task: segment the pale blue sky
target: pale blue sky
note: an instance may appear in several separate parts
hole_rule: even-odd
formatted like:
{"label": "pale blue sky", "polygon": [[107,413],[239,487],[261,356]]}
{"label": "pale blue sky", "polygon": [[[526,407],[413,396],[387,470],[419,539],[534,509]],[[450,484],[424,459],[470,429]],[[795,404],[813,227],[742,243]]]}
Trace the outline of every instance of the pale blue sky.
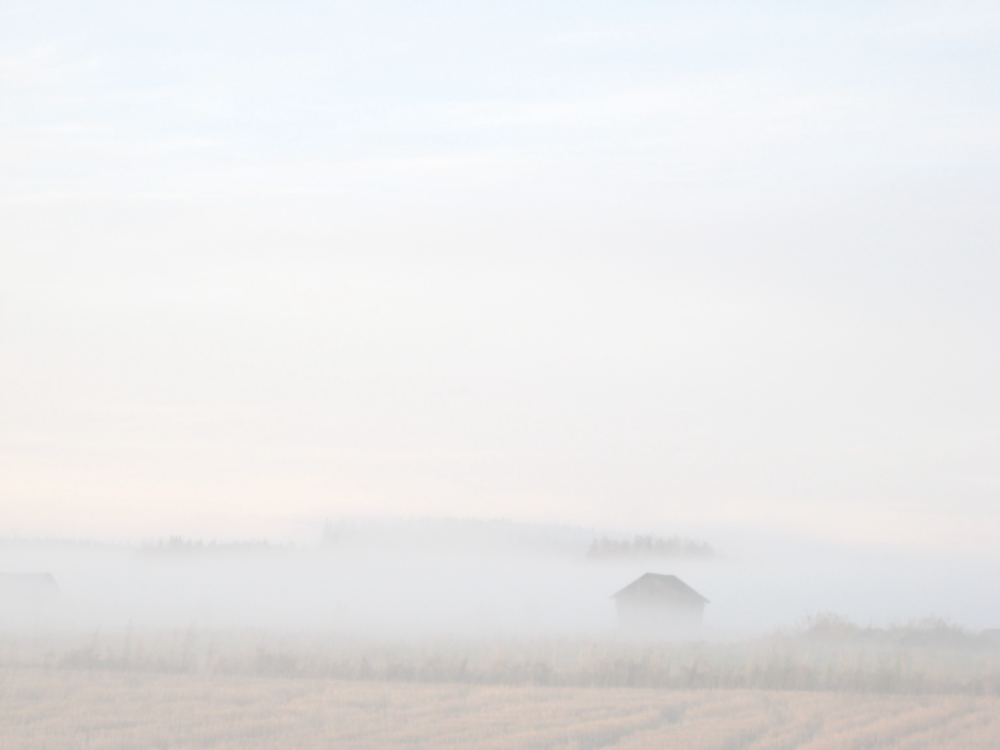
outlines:
{"label": "pale blue sky", "polygon": [[534,3],[12,2],[0,7],[0,471],[1,534],[137,537],[170,533],[277,536],[327,515],[449,515],[540,520],[708,533],[719,527],[874,545],[988,549],[1000,531],[1000,219],[1000,12],[994,3]]}

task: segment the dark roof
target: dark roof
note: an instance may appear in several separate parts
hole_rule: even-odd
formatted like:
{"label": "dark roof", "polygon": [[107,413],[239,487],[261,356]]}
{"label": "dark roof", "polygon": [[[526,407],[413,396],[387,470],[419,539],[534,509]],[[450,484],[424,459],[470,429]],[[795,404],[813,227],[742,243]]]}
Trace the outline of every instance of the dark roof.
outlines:
{"label": "dark roof", "polygon": [[647,573],[642,576],[612,596],[612,598],[624,597],[663,597],[695,603],[708,603],[709,601],[674,575],[667,575],[651,573]]}

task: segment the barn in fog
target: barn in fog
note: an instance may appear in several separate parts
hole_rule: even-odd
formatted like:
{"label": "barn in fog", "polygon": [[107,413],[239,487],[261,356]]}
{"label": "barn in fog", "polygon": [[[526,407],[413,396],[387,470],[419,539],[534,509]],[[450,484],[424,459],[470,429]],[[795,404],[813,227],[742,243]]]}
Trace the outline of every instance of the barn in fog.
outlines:
{"label": "barn in fog", "polygon": [[680,634],[697,629],[701,624],[704,607],[708,600],[675,576],[650,573],[646,573],[614,595],[620,628],[626,631],[651,635],[662,634]]}
{"label": "barn in fog", "polygon": [[0,597],[8,599],[34,599],[45,598],[57,593],[59,589],[51,573],[0,573]]}
{"label": "barn in fog", "polygon": [[50,606],[59,590],[55,580],[50,573],[0,573],[0,627],[8,627],[28,624]]}

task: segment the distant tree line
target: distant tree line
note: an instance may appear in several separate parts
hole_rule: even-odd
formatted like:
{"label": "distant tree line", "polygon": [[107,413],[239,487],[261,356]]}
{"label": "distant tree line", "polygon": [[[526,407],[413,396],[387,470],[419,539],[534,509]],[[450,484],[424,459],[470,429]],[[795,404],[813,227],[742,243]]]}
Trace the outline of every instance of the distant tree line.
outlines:
{"label": "distant tree line", "polygon": [[618,540],[605,537],[593,540],[587,552],[587,557],[591,559],[658,557],[674,557],[709,558],[715,555],[713,547],[706,542],[684,539],[677,536],[667,538],[636,535],[632,540]]}
{"label": "distant tree line", "polygon": [[185,539],[179,536],[174,536],[165,540],[161,539],[155,542],[146,542],[141,545],[138,553],[143,555],[196,553],[233,552],[252,552],[267,551],[291,548],[291,544],[273,544],[266,541],[252,541],[222,542]]}
{"label": "distant tree line", "polygon": [[369,547],[399,550],[415,550],[426,549],[467,554],[491,553],[564,555],[578,557],[588,544],[591,533],[575,527],[521,523],[503,519],[488,520],[461,518],[415,518],[390,521],[327,521],[324,526],[321,545],[328,548]]}

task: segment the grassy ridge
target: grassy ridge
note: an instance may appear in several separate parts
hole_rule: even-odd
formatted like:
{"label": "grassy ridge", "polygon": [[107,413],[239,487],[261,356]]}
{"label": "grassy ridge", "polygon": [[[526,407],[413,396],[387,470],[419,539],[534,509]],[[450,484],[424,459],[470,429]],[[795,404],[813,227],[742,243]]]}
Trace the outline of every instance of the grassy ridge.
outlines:
{"label": "grassy ridge", "polygon": [[423,639],[408,641],[367,641],[359,637],[321,633],[280,633],[194,630],[19,636],[0,637],[0,665],[130,672],[188,673],[337,679],[356,681],[689,689],[753,689],[862,692],[871,693],[1000,695],[1000,646],[995,633],[970,633],[936,620],[888,629],[860,628],[836,617],[816,617],[797,631],[731,643],[689,642],[684,643],[574,638]]}

